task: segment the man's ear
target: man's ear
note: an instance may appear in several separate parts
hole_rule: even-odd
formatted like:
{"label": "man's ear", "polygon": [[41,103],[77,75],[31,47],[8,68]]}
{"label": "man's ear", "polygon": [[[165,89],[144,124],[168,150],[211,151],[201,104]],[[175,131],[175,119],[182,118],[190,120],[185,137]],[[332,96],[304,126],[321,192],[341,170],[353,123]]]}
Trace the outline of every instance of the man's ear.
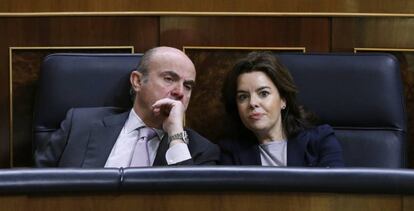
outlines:
{"label": "man's ear", "polygon": [[137,71],[132,71],[130,75],[130,80],[131,86],[134,90],[136,92],[140,90],[141,88],[142,83],[143,79],[143,77],[142,73],[141,73]]}

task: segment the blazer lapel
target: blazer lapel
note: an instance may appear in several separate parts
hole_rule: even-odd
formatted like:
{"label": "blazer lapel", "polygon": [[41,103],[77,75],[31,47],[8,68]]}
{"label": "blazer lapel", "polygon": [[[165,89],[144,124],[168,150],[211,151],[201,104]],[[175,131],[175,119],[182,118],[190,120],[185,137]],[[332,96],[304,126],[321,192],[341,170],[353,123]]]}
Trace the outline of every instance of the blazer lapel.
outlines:
{"label": "blazer lapel", "polygon": [[259,149],[257,144],[248,144],[244,145],[240,145],[239,152],[240,165],[261,165],[261,161]]}
{"label": "blazer lapel", "polygon": [[306,143],[305,145],[306,140],[301,140],[300,135],[288,140],[287,145],[287,166],[304,166],[305,158],[305,149]]}
{"label": "blazer lapel", "polygon": [[102,122],[95,125],[91,130],[90,136],[84,161],[82,167],[86,168],[97,167],[104,167],[104,166],[109,155],[129,114],[129,112],[124,112],[116,115],[105,117]]}

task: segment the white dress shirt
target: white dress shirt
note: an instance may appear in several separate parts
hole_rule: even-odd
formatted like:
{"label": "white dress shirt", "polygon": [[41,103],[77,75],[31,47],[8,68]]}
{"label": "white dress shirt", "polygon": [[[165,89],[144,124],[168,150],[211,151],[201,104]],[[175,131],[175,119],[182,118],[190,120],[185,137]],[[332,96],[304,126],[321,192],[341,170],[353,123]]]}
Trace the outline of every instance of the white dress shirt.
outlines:
{"label": "white dress shirt", "polygon": [[[138,140],[138,132],[137,128],[139,128],[146,125],[136,113],[132,108],[124,125],[117,139],[105,164],[105,168],[112,168],[129,167],[132,157],[134,151],[135,145]],[[169,165],[177,163],[186,160],[191,159],[191,155],[188,148],[187,144],[183,143],[179,143],[169,148],[166,153],[166,160]],[[153,165],[160,142],[166,133],[163,130],[155,129],[158,135],[147,142],[148,148],[149,157],[151,166]]]}

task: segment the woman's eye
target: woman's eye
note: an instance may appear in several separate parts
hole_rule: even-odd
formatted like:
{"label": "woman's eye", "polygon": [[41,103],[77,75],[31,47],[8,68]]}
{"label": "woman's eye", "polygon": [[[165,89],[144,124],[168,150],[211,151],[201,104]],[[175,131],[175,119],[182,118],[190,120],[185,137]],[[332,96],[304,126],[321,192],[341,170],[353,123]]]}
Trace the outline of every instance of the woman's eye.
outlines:
{"label": "woman's eye", "polygon": [[262,97],[267,97],[270,93],[267,91],[261,91],[260,93],[259,91],[259,96]]}
{"label": "woman's eye", "polygon": [[238,102],[239,101],[245,101],[243,100],[247,99],[247,95],[243,94],[239,95],[237,97]]}

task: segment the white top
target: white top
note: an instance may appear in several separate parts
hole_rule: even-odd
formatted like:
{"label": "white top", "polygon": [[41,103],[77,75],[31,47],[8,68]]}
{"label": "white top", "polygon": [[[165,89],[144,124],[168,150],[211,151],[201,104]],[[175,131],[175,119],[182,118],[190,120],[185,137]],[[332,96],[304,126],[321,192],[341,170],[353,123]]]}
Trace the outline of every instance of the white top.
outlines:
{"label": "white top", "polygon": [[[138,130],[136,129],[146,125],[144,123],[133,109],[130,110],[129,116],[124,125],[117,139],[105,164],[105,168],[112,168],[129,167],[133,154],[135,144],[138,140]],[[166,153],[166,160],[169,165],[184,161],[192,158],[188,148],[187,144],[182,143],[178,143],[168,149]],[[161,130],[155,129],[158,135],[147,142],[148,148],[149,157],[150,165],[153,165],[160,142],[166,133]]]}
{"label": "white top", "polygon": [[280,141],[274,141],[259,145],[259,149],[261,158],[262,166],[287,166],[287,142],[286,140],[282,140]]}

